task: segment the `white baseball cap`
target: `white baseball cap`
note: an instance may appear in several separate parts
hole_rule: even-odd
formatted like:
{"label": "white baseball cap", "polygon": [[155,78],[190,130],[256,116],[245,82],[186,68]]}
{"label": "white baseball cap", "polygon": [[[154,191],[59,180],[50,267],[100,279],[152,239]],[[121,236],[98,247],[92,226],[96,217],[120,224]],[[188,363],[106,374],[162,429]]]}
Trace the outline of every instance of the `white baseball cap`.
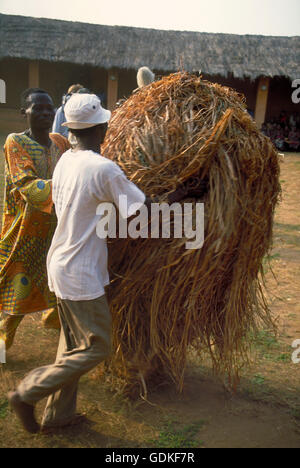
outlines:
{"label": "white baseball cap", "polygon": [[69,99],[64,108],[66,120],[62,125],[72,129],[83,129],[92,127],[109,121],[112,113],[102,107],[100,99],[94,94],[83,94],[74,93]]}

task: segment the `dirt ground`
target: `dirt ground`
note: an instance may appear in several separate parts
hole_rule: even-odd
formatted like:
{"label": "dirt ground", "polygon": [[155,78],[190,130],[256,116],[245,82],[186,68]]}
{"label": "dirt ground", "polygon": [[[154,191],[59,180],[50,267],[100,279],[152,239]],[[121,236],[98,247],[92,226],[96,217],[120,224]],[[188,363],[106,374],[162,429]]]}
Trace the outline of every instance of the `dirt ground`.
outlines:
{"label": "dirt ground", "polygon": [[[98,371],[93,371],[82,379],[80,385],[78,408],[80,412],[85,412],[89,421],[78,427],[58,432],[53,435],[29,435],[24,432],[8,406],[6,395],[33,367],[50,363],[54,360],[59,333],[42,328],[39,314],[28,316],[20,326],[14,345],[8,353],[7,362],[0,367],[0,447],[53,448],[136,448],[144,447],[173,448],[300,448],[300,364],[294,364],[291,359],[294,350],[291,345],[296,339],[300,339],[300,217],[299,213],[300,193],[300,154],[285,154],[281,164],[281,181],[283,189],[282,203],[277,208],[274,230],[274,248],[270,257],[273,272],[267,271],[269,298],[272,311],[278,320],[279,334],[275,336],[268,330],[262,330],[253,343],[253,365],[243,371],[240,387],[234,395],[227,392],[219,379],[212,374],[209,360],[201,362],[191,353],[183,394],[179,396],[171,385],[162,386],[148,395],[148,402],[141,399],[134,402],[111,390],[110,385],[99,382]],[[37,417],[41,416],[45,401],[37,406]]]}

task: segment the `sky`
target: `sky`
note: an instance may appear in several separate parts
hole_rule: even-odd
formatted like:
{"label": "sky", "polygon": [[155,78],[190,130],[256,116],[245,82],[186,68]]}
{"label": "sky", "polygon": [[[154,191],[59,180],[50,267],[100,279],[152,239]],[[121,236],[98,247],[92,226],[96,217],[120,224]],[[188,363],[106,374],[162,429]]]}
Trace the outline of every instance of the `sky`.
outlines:
{"label": "sky", "polygon": [[80,0],[0,0],[0,13],[49,18],[109,25],[119,25],[171,30],[181,30],[220,33],[245,34],[255,34],[279,36],[300,36],[300,0]]}

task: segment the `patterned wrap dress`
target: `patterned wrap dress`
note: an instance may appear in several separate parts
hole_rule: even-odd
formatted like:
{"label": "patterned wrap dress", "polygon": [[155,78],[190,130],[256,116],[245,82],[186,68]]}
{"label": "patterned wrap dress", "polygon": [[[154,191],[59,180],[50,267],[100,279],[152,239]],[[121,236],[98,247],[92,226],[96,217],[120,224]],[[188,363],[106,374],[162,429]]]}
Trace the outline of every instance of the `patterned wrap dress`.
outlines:
{"label": "patterned wrap dress", "polygon": [[5,202],[2,220],[2,228],[0,244],[0,313],[17,316],[52,308],[56,306],[56,298],[49,290],[48,286],[46,266],[46,257],[56,225],[56,219],[52,199],[51,180],[54,168],[59,158],[70,146],[67,140],[59,134],[50,134],[51,145],[48,149],[42,146],[24,133],[18,134],[13,133],[8,136],[4,147],[5,157]]}

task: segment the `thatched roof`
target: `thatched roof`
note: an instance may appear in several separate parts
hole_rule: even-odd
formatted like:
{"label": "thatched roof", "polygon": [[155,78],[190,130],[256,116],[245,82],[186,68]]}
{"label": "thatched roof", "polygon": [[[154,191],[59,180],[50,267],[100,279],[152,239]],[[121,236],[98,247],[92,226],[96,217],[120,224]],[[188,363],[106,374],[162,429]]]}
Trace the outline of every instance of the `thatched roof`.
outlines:
{"label": "thatched roof", "polygon": [[253,79],[259,76],[286,76],[292,79],[300,78],[300,37],[276,37],[249,35],[220,34],[180,31],[170,31],[120,26],[107,26],[57,20],[0,14],[0,58],[19,58],[90,65],[105,68],[137,69],[145,64],[154,70],[167,71],[177,71],[182,68],[188,71],[201,71],[206,74],[227,76],[230,72],[240,78],[247,76]]}

